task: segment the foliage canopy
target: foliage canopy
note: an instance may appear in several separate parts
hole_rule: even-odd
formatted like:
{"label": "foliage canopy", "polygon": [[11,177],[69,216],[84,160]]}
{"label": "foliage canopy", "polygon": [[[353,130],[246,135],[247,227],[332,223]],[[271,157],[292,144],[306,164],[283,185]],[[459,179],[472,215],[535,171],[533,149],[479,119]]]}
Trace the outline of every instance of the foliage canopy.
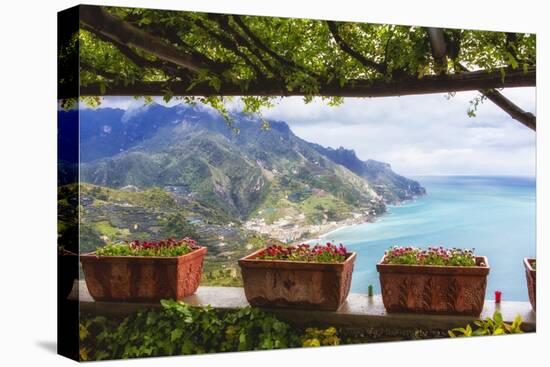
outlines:
{"label": "foliage canopy", "polygon": [[[97,104],[101,95],[163,96],[166,101],[176,97],[192,103],[198,101],[211,105],[227,117],[225,102],[232,96],[241,96],[245,112],[257,113],[279,96],[301,95],[307,103],[315,96],[323,96],[331,106],[340,104],[345,96],[365,97],[474,90],[486,91],[497,88],[535,85],[536,39],[534,34],[496,32],[476,30],[440,29],[441,48],[434,43],[428,28],[416,26],[377,24],[286,18],[214,14],[135,8],[80,6],[81,28],[73,41],[80,42],[79,52],[81,72],[80,81],[80,94],[88,103]],[[75,45],[67,45],[67,53]]]}

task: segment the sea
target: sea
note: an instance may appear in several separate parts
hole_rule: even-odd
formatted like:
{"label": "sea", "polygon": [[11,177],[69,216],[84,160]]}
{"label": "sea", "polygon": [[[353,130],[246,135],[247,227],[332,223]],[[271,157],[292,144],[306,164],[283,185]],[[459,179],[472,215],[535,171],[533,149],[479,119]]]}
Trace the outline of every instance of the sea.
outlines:
{"label": "sea", "polygon": [[412,201],[388,207],[388,212],[373,223],[366,223],[342,228],[320,237],[324,241],[331,241],[344,244],[350,251],[358,252],[350,292],[367,293],[369,284],[373,286],[375,293],[380,293],[380,285],[376,265],[383,255],[385,250],[395,245],[434,246],[473,248],[476,254],[486,256],[490,266],[486,298],[494,299],[494,291],[502,291],[502,301],[527,301],[528,297],[523,262],[523,257],[536,257],[536,178],[525,177],[483,176],[421,176],[413,177],[426,188],[427,194]]}

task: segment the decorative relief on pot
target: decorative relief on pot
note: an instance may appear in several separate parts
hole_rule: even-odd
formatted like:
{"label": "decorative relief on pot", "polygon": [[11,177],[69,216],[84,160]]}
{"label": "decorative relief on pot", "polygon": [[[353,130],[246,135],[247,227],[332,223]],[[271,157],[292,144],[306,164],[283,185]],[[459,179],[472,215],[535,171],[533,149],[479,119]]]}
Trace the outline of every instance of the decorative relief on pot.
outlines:
{"label": "decorative relief on pot", "polygon": [[207,251],[206,247],[202,247],[192,252],[178,257],[98,256],[90,254],[80,256],[85,276],[86,285],[92,297],[98,301],[152,302],[156,302],[164,298],[181,299],[188,295],[193,294],[199,286],[204,256]]}
{"label": "decorative relief on pot", "polygon": [[298,308],[308,309],[338,310],[346,299],[350,289],[355,254],[351,252],[343,263],[312,263],[293,261],[261,260],[255,258],[256,254],[263,250],[258,251],[239,260],[246,298],[252,306],[263,307]]}
{"label": "decorative relief on pot", "polygon": [[458,280],[454,277],[450,277],[446,292],[445,293],[447,299],[446,300],[446,306],[449,311],[454,312],[456,311],[456,305],[458,297],[459,289],[457,281]]}
{"label": "decorative relief on pot", "polygon": [[401,308],[407,308],[408,306],[409,294],[409,288],[410,290],[412,284],[412,280],[406,277],[404,277],[401,282],[399,287],[398,296],[398,303]]}
{"label": "decorative relief on pot", "polygon": [[[379,263],[377,266],[380,276],[383,303],[388,312],[419,312],[448,314],[479,315],[483,309],[487,277],[489,270],[488,265],[467,267],[400,265],[391,265]],[[487,264],[486,260],[482,261]]]}
{"label": "decorative relief on pot", "polygon": [[434,283],[432,278],[430,278],[425,282],[424,283],[422,295],[422,310],[425,311],[429,311],[433,302],[432,293],[433,295],[434,290],[433,283]]}

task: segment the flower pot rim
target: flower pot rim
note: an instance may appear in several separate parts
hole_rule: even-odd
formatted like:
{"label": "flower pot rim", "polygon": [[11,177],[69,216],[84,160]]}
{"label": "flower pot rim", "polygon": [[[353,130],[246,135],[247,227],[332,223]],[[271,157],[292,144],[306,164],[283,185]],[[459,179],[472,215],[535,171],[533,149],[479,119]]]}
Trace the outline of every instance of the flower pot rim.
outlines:
{"label": "flower pot rim", "polygon": [[485,265],[465,266],[437,265],[406,264],[387,264],[383,263],[386,255],[384,254],[376,266],[379,272],[386,270],[389,271],[397,271],[401,270],[405,272],[410,272],[421,271],[425,273],[429,273],[431,272],[444,274],[445,273],[472,273],[476,275],[481,273],[488,274],[490,267],[488,260],[486,256],[475,256],[477,264],[479,262],[484,262]]}
{"label": "flower pot rim", "polygon": [[255,257],[261,252],[263,251],[268,247],[264,247],[255,251],[252,253],[245,256],[238,260],[239,265],[249,263],[263,263],[284,264],[288,264],[305,265],[303,264],[323,266],[329,265],[333,266],[342,265],[349,263],[354,262],[356,257],[356,252],[347,252],[346,259],[342,262],[310,262],[306,261],[286,260],[264,259],[259,259]]}
{"label": "flower pot rim", "polygon": [[524,259],[524,265],[526,269],[527,270],[531,272],[536,272],[536,269],[533,269],[531,263],[536,260],[536,258],[526,257]]}
{"label": "flower pot rim", "polygon": [[165,261],[169,262],[176,261],[183,258],[194,256],[202,255],[207,252],[207,246],[199,246],[199,247],[186,254],[178,256],[122,256],[102,255],[98,255],[94,252],[86,253],[79,255],[80,259],[86,261],[102,259],[117,260],[126,260],[130,259],[134,260],[144,260]]}

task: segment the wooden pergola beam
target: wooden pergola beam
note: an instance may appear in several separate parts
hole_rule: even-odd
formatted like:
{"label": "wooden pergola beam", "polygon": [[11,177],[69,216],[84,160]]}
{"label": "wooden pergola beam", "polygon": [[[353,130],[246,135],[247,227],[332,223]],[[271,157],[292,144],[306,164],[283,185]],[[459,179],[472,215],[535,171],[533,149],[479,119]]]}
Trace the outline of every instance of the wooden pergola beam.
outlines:
{"label": "wooden pergola beam", "polygon": [[[536,73],[535,68],[531,68],[526,71],[506,68],[495,70],[491,72],[481,71],[476,71],[454,74],[424,76],[423,78],[410,78],[390,81],[382,80],[367,81],[363,80],[351,80],[343,86],[336,82],[321,85],[316,95],[321,96],[354,97],[383,97],[454,92],[500,88],[523,87],[536,86]],[[246,89],[240,85],[225,82],[217,89],[205,83],[195,85],[185,82],[138,82],[127,85],[106,85],[105,93],[101,93],[102,88],[98,83],[80,87],[81,96],[124,96],[131,95],[154,96],[165,95],[167,88],[174,95],[207,96],[302,96],[306,93],[298,89],[286,90],[279,82],[272,80],[263,80],[255,82],[251,82]]]}

